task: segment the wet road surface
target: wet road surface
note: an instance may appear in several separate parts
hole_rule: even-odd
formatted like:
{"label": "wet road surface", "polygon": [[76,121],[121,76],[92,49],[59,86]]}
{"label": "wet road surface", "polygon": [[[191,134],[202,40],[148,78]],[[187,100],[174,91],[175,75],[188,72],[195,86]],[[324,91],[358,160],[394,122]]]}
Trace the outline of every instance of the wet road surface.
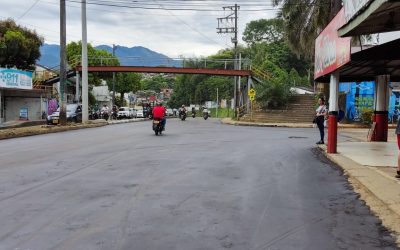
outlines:
{"label": "wet road surface", "polygon": [[352,190],[339,169],[328,162],[314,146],[319,137],[317,129],[258,128],[221,125],[217,120],[188,119],[184,122],[168,119],[166,135],[157,137],[151,132],[151,122],[126,124],[0,141],[0,249],[26,249],[35,250],[58,249],[118,249],[159,250],[180,249],[184,250],[223,249],[251,250],[278,249],[395,249],[394,239]]}

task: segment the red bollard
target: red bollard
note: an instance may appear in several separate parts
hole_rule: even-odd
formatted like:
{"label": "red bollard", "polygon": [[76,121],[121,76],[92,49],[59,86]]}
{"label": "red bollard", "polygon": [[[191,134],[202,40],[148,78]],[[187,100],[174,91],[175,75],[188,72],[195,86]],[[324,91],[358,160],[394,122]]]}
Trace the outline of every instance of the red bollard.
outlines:
{"label": "red bollard", "polygon": [[328,140],[327,153],[337,153],[337,130],[338,116],[338,112],[336,111],[331,111],[333,112],[329,112],[328,127]]}

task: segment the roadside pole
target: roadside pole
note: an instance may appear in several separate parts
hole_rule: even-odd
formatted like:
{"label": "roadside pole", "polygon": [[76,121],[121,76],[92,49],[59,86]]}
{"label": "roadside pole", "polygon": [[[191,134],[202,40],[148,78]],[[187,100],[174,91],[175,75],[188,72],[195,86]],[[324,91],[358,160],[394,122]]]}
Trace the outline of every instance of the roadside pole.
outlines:
{"label": "roadside pole", "polygon": [[81,10],[82,20],[82,74],[82,121],[83,123],[87,123],[89,118],[88,111],[88,68],[87,47],[87,30],[86,9],[86,0],[82,0]]}
{"label": "roadside pole", "polygon": [[219,100],[218,91],[218,87],[217,90],[217,101],[216,114],[216,118],[218,118],[218,114]]}
{"label": "roadside pole", "polygon": [[76,71],[76,92],[75,99],[76,103],[79,103],[80,99],[79,97],[80,93],[79,94],[80,90],[80,75],[79,71]]}
{"label": "roadside pole", "polygon": [[[113,89],[112,102],[113,108],[115,104],[115,72],[113,72],[112,83]],[[115,56],[115,52],[116,48],[115,44],[113,44],[112,53],[113,57]],[[124,99],[122,98],[121,98],[122,100]]]}
{"label": "roadside pole", "polygon": [[60,125],[66,125],[67,121],[66,112],[66,81],[67,76],[66,69],[67,65],[66,50],[66,2],[65,0],[61,0],[60,3],[60,90],[59,88],[60,94],[60,110],[59,119]]}
{"label": "roadside pole", "polygon": [[251,119],[249,120],[253,121],[253,100],[251,100]]}

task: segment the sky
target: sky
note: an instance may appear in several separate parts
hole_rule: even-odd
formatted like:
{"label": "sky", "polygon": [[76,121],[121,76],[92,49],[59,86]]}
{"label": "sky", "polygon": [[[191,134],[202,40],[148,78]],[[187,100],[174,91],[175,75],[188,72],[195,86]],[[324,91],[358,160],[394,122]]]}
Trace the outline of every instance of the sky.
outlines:
{"label": "sky", "polygon": [[[225,0],[87,0],[88,3],[97,3],[87,5],[88,41],[94,45],[110,45],[114,44],[129,47],[142,46],[174,58],[181,56],[189,57],[200,56],[207,56],[215,53],[221,49],[233,47],[231,40],[232,34],[217,34],[217,18],[229,15],[230,11],[223,11],[222,6],[231,6],[236,3],[240,6],[238,23],[239,43],[243,43],[241,37],[247,23],[253,20],[274,18],[278,10],[272,6],[271,0],[239,0],[235,1]],[[0,19],[12,18],[20,25],[34,30],[43,37],[46,43],[53,44],[59,44],[59,12],[60,0],[0,0]],[[81,40],[81,0],[66,0],[67,10],[67,42]],[[124,7],[115,7],[109,5],[119,5]]]}

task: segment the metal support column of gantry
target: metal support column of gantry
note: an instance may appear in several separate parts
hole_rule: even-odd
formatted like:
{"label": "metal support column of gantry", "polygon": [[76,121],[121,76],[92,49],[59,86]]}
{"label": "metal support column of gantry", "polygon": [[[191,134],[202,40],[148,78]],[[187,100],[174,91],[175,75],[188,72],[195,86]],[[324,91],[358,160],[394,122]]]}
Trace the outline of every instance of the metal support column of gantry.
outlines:
{"label": "metal support column of gantry", "polygon": [[374,133],[372,139],[374,141],[380,141],[387,142],[388,136],[388,114],[389,92],[389,87],[390,75],[381,75],[376,77],[375,86],[375,109],[374,113],[373,120],[376,124]]}

